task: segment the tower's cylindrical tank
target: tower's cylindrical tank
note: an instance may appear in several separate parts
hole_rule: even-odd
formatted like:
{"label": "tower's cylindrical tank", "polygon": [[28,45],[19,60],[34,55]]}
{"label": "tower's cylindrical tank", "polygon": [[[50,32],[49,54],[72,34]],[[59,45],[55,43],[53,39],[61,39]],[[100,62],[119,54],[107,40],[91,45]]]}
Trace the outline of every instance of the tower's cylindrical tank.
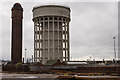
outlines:
{"label": "tower's cylindrical tank", "polygon": [[57,60],[64,61],[62,60],[66,61],[69,61],[69,56],[70,58],[69,51],[69,30],[70,14],[70,8],[66,6],[58,5],[44,5],[40,6],[37,6],[33,8],[33,14],[34,30],[34,62],[40,62],[44,64],[47,62]]}

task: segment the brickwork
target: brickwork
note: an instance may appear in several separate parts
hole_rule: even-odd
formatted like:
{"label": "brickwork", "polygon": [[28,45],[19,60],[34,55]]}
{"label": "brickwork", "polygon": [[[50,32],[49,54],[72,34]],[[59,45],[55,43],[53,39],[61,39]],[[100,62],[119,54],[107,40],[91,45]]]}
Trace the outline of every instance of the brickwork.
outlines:
{"label": "brickwork", "polygon": [[15,3],[13,7],[12,8],[12,39],[11,54],[11,59],[13,63],[23,62],[22,61],[22,23],[23,13],[23,9],[19,3]]}

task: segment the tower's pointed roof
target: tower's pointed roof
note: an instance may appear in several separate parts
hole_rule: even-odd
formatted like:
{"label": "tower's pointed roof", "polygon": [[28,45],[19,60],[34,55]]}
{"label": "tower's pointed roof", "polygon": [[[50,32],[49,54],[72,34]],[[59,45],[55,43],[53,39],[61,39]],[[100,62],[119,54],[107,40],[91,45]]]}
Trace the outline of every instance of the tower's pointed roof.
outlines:
{"label": "tower's pointed roof", "polygon": [[12,10],[23,10],[23,8],[22,8],[20,3],[15,3],[12,8]]}

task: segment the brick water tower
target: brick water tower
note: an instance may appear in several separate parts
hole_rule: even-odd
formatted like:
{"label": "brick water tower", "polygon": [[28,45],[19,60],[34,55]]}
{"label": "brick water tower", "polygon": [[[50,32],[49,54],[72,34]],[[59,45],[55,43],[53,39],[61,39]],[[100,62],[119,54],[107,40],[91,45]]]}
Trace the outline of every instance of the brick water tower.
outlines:
{"label": "brick water tower", "polygon": [[23,9],[19,3],[15,3],[12,8],[11,11],[12,9],[12,39],[11,54],[11,59],[13,63],[23,62],[22,61],[22,25],[23,13]]}

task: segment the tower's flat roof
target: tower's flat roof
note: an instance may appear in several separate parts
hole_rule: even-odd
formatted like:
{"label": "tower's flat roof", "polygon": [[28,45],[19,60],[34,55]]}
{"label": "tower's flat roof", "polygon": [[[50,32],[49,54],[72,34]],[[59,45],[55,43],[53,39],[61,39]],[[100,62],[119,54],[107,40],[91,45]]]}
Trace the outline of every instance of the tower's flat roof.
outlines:
{"label": "tower's flat roof", "polygon": [[55,4],[46,4],[42,5],[35,5],[37,6],[33,7],[33,10],[38,8],[45,7],[62,7],[67,9],[70,10],[70,7],[66,5],[61,4],[63,5]]}

